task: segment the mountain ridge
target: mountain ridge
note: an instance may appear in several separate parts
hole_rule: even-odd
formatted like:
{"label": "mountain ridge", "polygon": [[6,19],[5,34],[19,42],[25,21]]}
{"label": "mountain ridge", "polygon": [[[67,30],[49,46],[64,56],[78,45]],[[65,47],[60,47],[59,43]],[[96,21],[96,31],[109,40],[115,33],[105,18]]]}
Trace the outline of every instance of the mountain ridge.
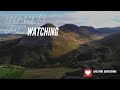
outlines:
{"label": "mountain ridge", "polygon": [[[87,48],[87,45],[85,45],[86,43],[96,40],[101,38],[99,38],[95,37],[100,35],[100,34],[95,28],[87,26],[80,27],[73,24],[66,24],[62,26],[61,26],[59,31],[59,35],[56,37],[44,37],[36,36],[38,37],[32,36],[34,37],[25,36],[19,39],[8,41],[3,42],[5,43],[0,42],[0,64],[4,63],[7,64],[13,64],[25,66],[32,67],[39,67],[49,65],[54,66],[55,63],[60,64],[62,63],[58,58],[64,55],[77,49],[82,46]],[[54,25],[50,23],[44,25],[43,26],[47,27],[52,26],[50,27],[54,27]],[[94,36],[95,35],[97,36]],[[65,61],[66,63],[66,60]],[[63,62],[64,64],[64,61]]]}

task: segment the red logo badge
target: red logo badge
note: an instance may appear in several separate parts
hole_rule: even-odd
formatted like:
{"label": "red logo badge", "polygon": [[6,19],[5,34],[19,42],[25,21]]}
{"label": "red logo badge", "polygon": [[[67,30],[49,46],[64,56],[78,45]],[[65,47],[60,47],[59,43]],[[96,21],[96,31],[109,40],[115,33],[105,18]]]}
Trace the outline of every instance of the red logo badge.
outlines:
{"label": "red logo badge", "polygon": [[90,77],[92,77],[92,69],[84,69],[84,76],[85,78]]}

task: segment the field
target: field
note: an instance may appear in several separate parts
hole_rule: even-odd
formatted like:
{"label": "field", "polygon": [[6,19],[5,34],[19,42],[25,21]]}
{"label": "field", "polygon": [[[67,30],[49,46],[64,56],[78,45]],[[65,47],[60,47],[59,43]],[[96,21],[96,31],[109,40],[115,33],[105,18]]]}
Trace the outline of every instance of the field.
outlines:
{"label": "field", "polygon": [[24,69],[14,68],[0,68],[0,79],[19,79],[22,74],[24,71]]}
{"label": "field", "polygon": [[15,68],[0,68],[0,79],[60,79],[63,75],[64,74],[67,72],[75,71],[79,69],[65,68],[67,67],[53,68],[47,68],[33,69],[29,69],[17,68],[13,67]]}

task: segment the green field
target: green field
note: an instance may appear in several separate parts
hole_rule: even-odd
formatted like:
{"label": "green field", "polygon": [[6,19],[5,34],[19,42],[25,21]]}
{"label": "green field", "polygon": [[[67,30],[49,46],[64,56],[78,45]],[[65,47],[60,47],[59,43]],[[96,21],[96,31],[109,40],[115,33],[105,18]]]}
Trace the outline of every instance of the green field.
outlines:
{"label": "green field", "polygon": [[25,69],[15,68],[11,68],[13,67],[9,68],[0,68],[0,79],[19,79],[22,74],[23,74],[24,70]]}
{"label": "green field", "polygon": [[79,69],[68,68],[64,67],[56,68],[47,68],[33,69],[27,69],[19,68],[13,67],[15,68],[0,68],[0,79],[60,79],[63,75],[64,74],[67,72],[70,72],[78,70]]}
{"label": "green field", "polygon": [[0,79],[2,79],[8,75],[12,70],[12,68],[0,68]]}

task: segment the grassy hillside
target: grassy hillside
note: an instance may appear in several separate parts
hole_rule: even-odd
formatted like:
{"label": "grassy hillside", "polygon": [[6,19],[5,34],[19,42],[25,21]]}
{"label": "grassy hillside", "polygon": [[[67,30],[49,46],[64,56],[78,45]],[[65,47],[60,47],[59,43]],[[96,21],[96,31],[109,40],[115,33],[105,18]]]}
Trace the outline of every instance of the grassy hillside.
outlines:
{"label": "grassy hillside", "polygon": [[[93,78],[100,79],[98,78],[108,79],[112,79],[110,78],[116,79],[120,78],[119,75],[120,77],[120,40],[119,42],[120,38],[120,33],[116,33],[116,34],[111,35],[104,38],[95,42],[93,42],[83,47],[81,47],[72,52],[71,51],[71,55],[70,54],[67,55],[70,55],[69,57],[72,55],[74,54],[74,57],[72,57],[71,64],[69,61],[68,66],[73,67],[80,67],[83,69],[74,72],[70,72],[63,75],[63,78],[70,78],[71,76],[75,76],[79,78],[79,79],[81,78],[85,78],[82,76],[80,76],[80,72],[83,76],[83,72],[84,68],[89,68],[101,70],[107,69],[108,70],[117,70],[117,74],[97,74],[93,75]],[[68,56],[66,55],[66,56],[64,58]],[[83,48],[83,52],[82,50]]]}
{"label": "grassy hillside", "polygon": [[28,37],[26,36],[16,40],[5,41],[0,43],[0,64],[8,64],[19,65],[27,67],[42,67],[55,66],[61,64],[60,60],[59,62],[59,57],[63,56],[63,55],[68,53],[74,50],[75,49],[77,49],[80,45],[85,43],[89,41],[89,38],[83,37],[82,35],[82,37],[75,33],[69,32],[64,32],[60,31],[58,37]]}
{"label": "grassy hillside", "polygon": [[65,36],[60,34],[60,36],[56,38],[57,37],[53,37],[51,41],[43,44],[42,45],[40,44],[25,46],[23,45],[19,45],[19,42],[22,40],[9,41],[1,43],[0,50],[0,63],[3,64],[13,64],[20,65],[28,67],[29,66],[34,67],[38,67],[36,66],[40,67],[51,64],[55,64],[57,61],[55,60],[56,58],[75,49],[80,46],[79,45],[77,41],[76,43],[73,39],[70,43],[69,39],[70,40],[69,38],[65,38],[63,37]]}

